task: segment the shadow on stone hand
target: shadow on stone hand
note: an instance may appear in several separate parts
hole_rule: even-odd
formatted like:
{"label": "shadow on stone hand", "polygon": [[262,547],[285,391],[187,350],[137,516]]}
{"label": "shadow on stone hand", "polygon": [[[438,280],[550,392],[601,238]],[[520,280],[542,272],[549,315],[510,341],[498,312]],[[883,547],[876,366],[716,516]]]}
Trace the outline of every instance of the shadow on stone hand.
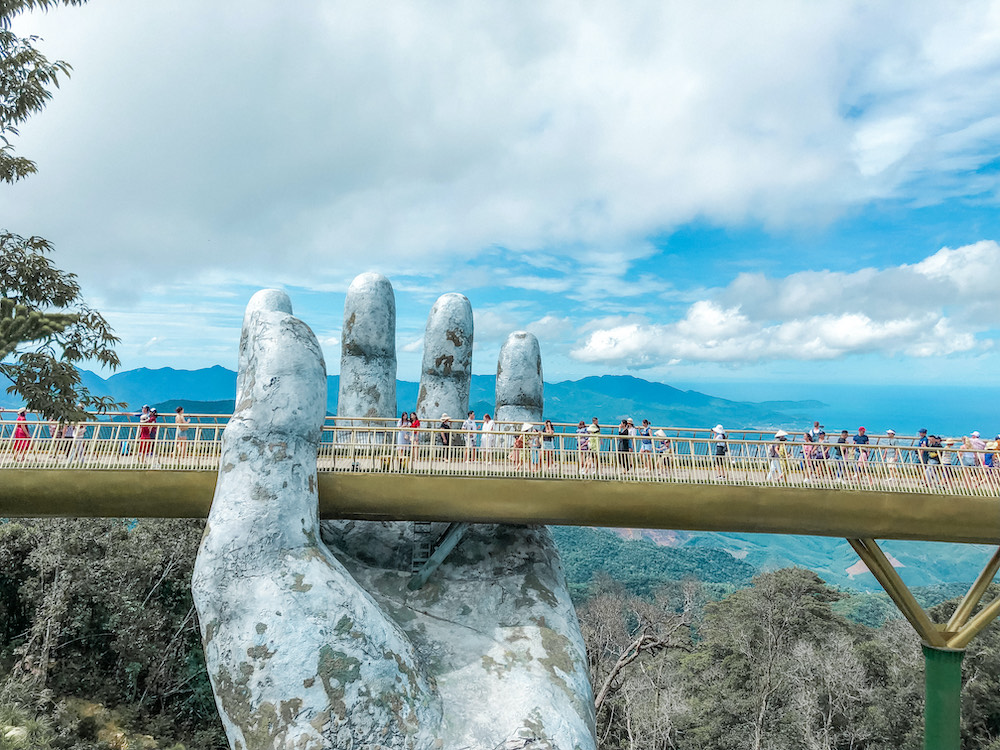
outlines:
{"label": "shadow on stone hand", "polygon": [[[247,309],[241,341],[236,413],[225,431],[219,481],[192,583],[213,690],[232,748],[530,748],[594,748],[593,705],[582,640],[551,536],[546,528],[489,524],[471,526],[458,546],[422,588],[409,592],[413,524],[317,520],[316,456],[326,403],[325,365],[316,337],[293,315],[286,295],[270,290],[255,294]],[[383,296],[351,310],[356,338],[344,349],[353,382],[392,384],[392,412],[395,408],[395,346],[386,347],[384,325],[394,325],[394,302],[389,316]],[[351,286],[358,294],[388,281],[366,274]],[[388,408],[360,396],[353,403],[360,416]],[[368,399],[379,402],[383,396],[368,388]]]}

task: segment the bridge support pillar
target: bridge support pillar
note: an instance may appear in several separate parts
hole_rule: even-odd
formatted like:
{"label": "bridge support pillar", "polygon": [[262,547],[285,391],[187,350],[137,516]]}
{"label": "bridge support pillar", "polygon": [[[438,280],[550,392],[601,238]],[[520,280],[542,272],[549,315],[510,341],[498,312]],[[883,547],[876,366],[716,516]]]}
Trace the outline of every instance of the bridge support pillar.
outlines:
{"label": "bridge support pillar", "polygon": [[925,714],[924,721],[925,731],[924,746],[925,750],[960,750],[960,730],[961,668],[965,650],[933,647],[924,643],[922,647],[925,661]]}

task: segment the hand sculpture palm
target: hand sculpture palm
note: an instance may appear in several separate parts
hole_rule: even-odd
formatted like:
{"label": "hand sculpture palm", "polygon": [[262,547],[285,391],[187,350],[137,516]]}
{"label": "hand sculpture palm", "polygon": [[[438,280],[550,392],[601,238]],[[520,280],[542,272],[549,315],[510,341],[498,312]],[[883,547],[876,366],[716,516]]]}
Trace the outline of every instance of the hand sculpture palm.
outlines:
{"label": "hand sculpture palm", "polygon": [[412,523],[318,522],[315,472],[317,447],[325,410],[325,368],[319,346],[309,328],[292,316],[288,298],[278,291],[258,292],[248,306],[242,335],[236,412],[225,433],[218,486],[193,580],[209,672],[232,749],[424,748],[593,748],[593,705],[579,629],[562,577],[557,555],[546,528],[488,524],[472,526],[450,557],[420,591],[408,591]]}

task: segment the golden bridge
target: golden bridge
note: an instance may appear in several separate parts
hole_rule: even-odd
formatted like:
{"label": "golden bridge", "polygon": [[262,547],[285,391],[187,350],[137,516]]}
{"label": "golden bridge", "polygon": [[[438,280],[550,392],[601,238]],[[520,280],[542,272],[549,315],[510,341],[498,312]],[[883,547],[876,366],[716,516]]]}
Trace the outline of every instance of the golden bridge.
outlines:
{"label": "golden bridge", "polygon": [[[920,446],[915,437],[870,435],[868,444],[806,443],[794,434],[779,442],[771,431],[733,430],[723,439],[706,429],[663,427],[650,436],[620,435],[609,428],[577,434],[577,425],[557,424],[547,436],[539,423],[495,424],[492,431],[450,429],[446,446],[440,427],[400,427],[392,420],[327,418],[317,450],[319,513],[324,518],[413,521],[416,528],[434,520],[451,523],[413,580],[423,582],[458,542],[467,523],[490,522],[819,535],[846,538],[923,640],[926,665],[925,748],[957,748],[962,653],[966,645],[1000,613],[1000,598],[979,607],[1000,566],[1000,549],[992,556],[947,623],[932,623],[877,544],[877,538],[1000,545],[1000,461],[992,461],[995,448]],[[68,433],[52,422],[27,421],[18,435],[12,420],[0,420],[0,517],[207,517],[213,497],[227,415],[193,415],[184,435],[172,424],[145,425],[121,416],[80,424]]]}

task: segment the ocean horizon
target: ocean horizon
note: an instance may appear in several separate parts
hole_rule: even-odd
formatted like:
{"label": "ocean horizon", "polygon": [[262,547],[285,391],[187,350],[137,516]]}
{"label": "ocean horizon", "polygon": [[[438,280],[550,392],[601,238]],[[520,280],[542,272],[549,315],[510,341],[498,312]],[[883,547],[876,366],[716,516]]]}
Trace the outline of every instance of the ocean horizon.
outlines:
{"label": "ocean horizon", "polygon": [[885,385],[744,381],[686,382],[669,383],[675,387],[699,391],[717,397],[744,402],[789,401],[818,401],[824,404],[811,409],[802,429],[810,428],[814,419],[819,420],[828,432],[846,429],[853,435],[860,425],[873,433],[883,433],[891,427],[899,435],[915,435],[920,428],[927,428],[930,434],[946,436],[963,436],[977,429],[985,440],[1000,434],[1000,387],[940,385]]}

